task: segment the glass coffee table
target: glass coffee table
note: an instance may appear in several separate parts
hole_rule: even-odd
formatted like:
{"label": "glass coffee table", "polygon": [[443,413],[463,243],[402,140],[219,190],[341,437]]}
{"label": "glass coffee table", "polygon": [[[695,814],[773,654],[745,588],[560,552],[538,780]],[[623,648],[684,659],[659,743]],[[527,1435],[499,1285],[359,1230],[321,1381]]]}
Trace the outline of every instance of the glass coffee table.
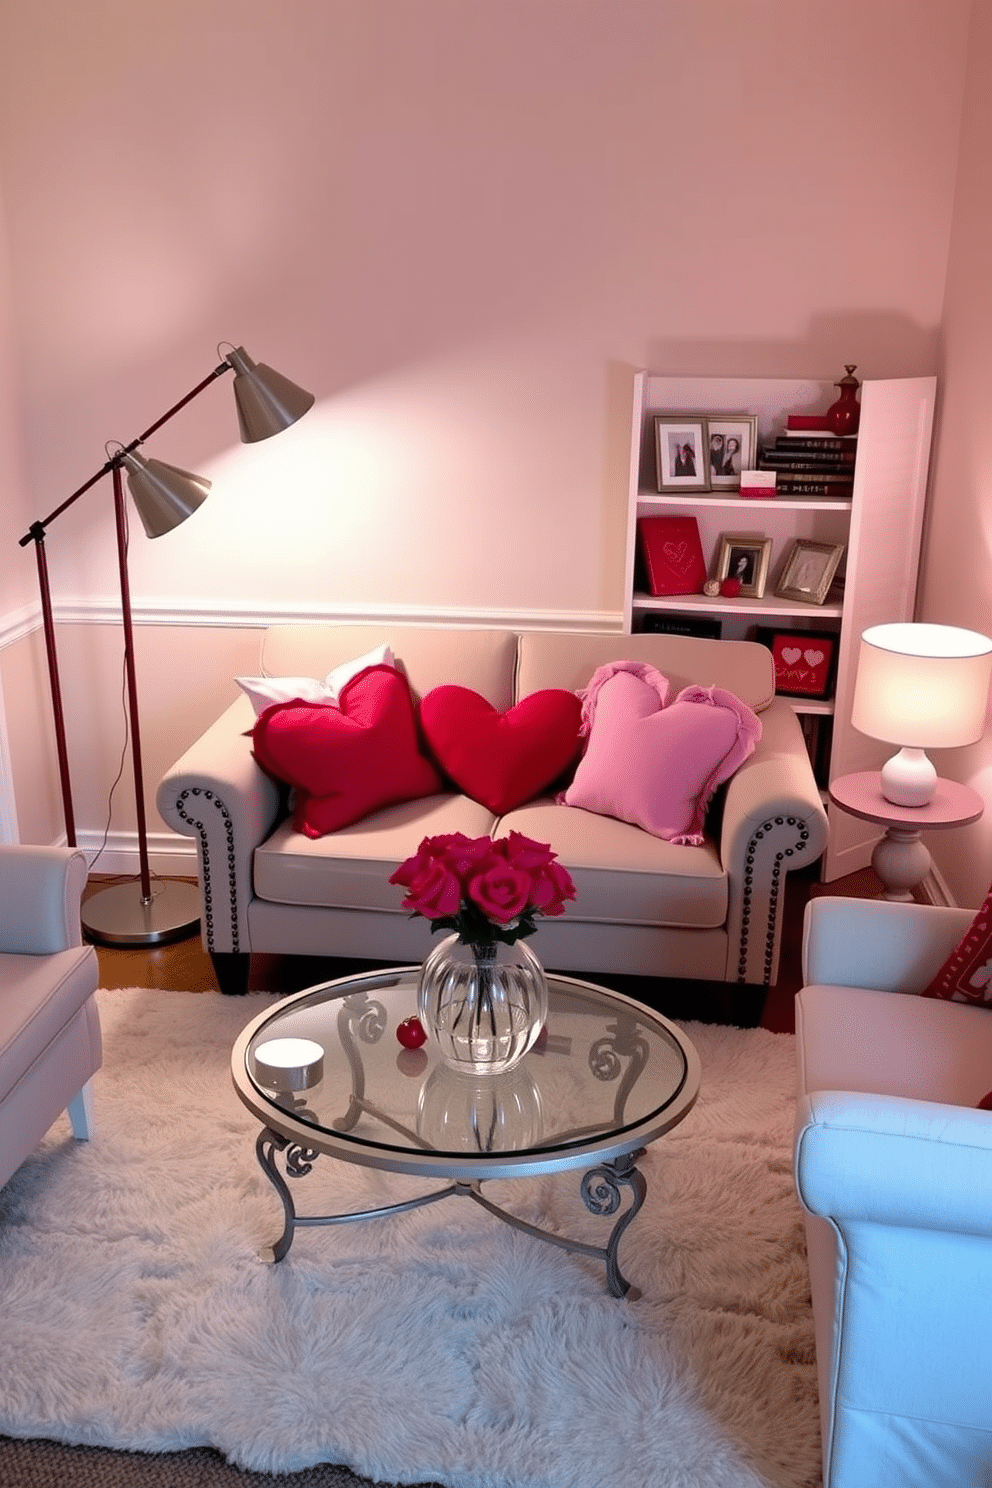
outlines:
{"label": "glass coffee table", "polygon": [[[614,1296],[637,1296],[619,1270],[617,1254],[621,1237],[643,1204],[647,1183],[636,1164],[648,1144],[683,1121],[698,1096],[700,1073],[699,1055],[681,1030],[661,1015],[618,993],[571,977],[548,975],[549,1015],[539,1040],[519,1064],[504,1075],[477,1077],[450,1070],[430,1047],[402,1048],[395,1032],[416,1011],[418,966],[345,977],[290,996],[261,1014],[246,1027],[232,1050],[232,1077],[238,1096],[263,1125],[256,1142],[257,1158],[283,1203],[283,1233],[260,1257],[276,1263],[287,1254],[298,1226],[337,1224],[397,1214],[452,1196],[467,1197],[509,1225],[558,1247],[605,1261],[608,1288]],[[386,1207],[337,1214],[299,1215],[288,1183],[306,1177],[321,1154],[366,1167],[448,1181],[446,1185]],[[514,1216],[481,1193],[485,1180],[581,1171],[580,1192],[586,1208],[596,1216],[617,1216],[605,1245],[596,1246],[551,1233]]]}

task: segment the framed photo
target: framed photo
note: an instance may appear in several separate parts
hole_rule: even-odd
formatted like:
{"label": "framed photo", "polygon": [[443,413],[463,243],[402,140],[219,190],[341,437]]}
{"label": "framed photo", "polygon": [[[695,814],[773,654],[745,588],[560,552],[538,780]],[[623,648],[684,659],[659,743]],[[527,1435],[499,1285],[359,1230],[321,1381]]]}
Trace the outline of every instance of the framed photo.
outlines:
{"label": "framed photo", "polygon": [[741,579],[740,595],[751,598],[762,598],[764,593],[772,547],[772,539],[745,535],[723,534],[720,539],[714,576],[718,581],[731,577]]}
{"label": "framed photo", "polygon": [[779,598],[815,604],[824,603],[844,551],[844,546],[801,539],[793,541],[786,558],[776,593]]}
{"label": "framed photo", "polygon": [[657,482],[659,491],[709,491],[706,416],[693,414],[654,415]]}
{"label": "framed photo", "polygon": [[739,489],[742,471],[753,469],[755,464],[758,438],[757,417],[753,415],[708,414],[706,419],[708,470],[710,489]]}
{"label": "framed photo", "polygon": [[756,638],[771,650],[775,666],[776,692],[790,696],[823,700],[833,695],[839,640],[839,633],[822,631],[781,630],[771,627],[759,627]]}

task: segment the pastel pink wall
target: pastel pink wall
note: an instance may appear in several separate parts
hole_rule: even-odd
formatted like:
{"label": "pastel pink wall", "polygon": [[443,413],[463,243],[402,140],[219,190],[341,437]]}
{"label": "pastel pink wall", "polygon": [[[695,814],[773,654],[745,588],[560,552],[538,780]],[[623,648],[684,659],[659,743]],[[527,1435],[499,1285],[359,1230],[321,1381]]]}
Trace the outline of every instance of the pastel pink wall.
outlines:
{"label": "pastel pink wall", "polygon": [[[920,618],[967,627],[992,636],[992,462],[989,449],[992,402],[992,101],[988,84],[992,60],[992,2],[976,0],[969,43],[964,116],[941,342],[939,413],[931,488],[931,518],[925,544]],[[935,758],[941,771],[980,790],[988,806],[985,816],[972,827],[948,834],[934,834],[929,845],[956,901],[976,907],[987,892],[992,874],[992,712],[984,739],[970,750],[946,751]]]}
{"label": "pastel pink wall", "polygon": [[[226,385],[212,389],[152,440],[147,452],[216,477],[212,498],[186,527],[153,544],[137,528],[131,551],[132,594],[144,619],[214,610],[220,622],[285,610],[400,611],[617,623],[621,608],[631,370],[835,377],[849,360],[867,377],[932,373],[937,357],[961,117],[969,0],[494,0],[295,0],[288,8],[257,0],[179,0],[151,9],[122,0],[90,0],[82,7],[6,6],[0,16],[0,176],[11,272],[12,359],[21,400],[26,506],[44,514],[103,462],[105,440],[132,438],[214,365],[216,342],[233,339],[314,390],[319,406],[293,431],[268,445],[241,450]],[[107,617],[116,589],[108,490],[98,489],[60,522],[48,545],[57,598],[68,618]],[[169,734],[188,654],[188,633],[175,630],[176,680],[142,696],[148,753]],[[66,678],[73,737],[86,736],[104,669]],[[86,774],[81,815],[101,829],[115,756],[102,780]],[[0,583],[7,580],[32,560],[8,544],[0,554]],[[101,757],[96,736],[79,740],[84,762]]]}
{"label": "pastel pink wall", "polygon": [[[629,368],[833,376],[852,359],[866,376],[932,371],[942,297],[960,108],[966,0],[706,0],[528,0],[296,0],[288,12],[261,0],[176,0],[152,12],[123,0],[93,0],[81,7],[8,7],[0,72],[0,181],[6,200],[31,489],[43,508],[100,465],[106,439],[128,440],[211,367],[217,340],[232,338],[313,388],[322,406],[292,446],[238,453],[209,508],[164,544],[133,544],[135,594],[234,602],[244,598],[615,612],[621,605],[621,538]],[[83,596],[114,592],[106,508],[95,498],[64,519],[49,558],[64,590]],[[227,392],[217,388],[156,439],[152,452],[193,469],[222,454],[236,437]]]}

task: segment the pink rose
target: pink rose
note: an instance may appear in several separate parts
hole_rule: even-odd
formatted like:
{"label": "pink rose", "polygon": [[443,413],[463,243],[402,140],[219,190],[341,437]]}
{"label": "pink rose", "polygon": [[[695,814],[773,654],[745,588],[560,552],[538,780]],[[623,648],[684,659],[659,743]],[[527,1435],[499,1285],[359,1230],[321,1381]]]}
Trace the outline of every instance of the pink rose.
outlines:
{"label": "pink rose", "polygon": [[430,919],[453,915],[458,911],[461,901],[461,886],[459,881],[439,860],[431,859],[409,885],[409,891],[402,906],[413,913],[418,913]]}
{"label": "pink rose", "polygon": [[531,886],[530,875],[515,868],[505,862],[501,862],[473,878],[468,886],[469,897],[489,919],[505,924],[519,916],[527,907]]}
{"label": "pink rose", "polygon": [[525,870],[543,867],[553,861],[556,855],[550,850],[550,844],[540,843],[516,831],[512,831],[499,844],[505,857],[514,867]]}
{"label": "pink rose", "polygon": [[551,862],[532,872],[531,906],[547,916],[557,916],[563,914],[565,901],[576,899],[576,893],[574,884],[568,872],[558,862]]}
{"label": "pink rose", "polygon": [[394,872],[389,879],[389,883],[407,887],[419,876],[423,873],[425,869],[434,856],[433,844],[440,839],[423,838],[415,855],[405,860]]}
{"label": "pink rose", "polygon": [[489,837],[469,839],[462,834],[450,834],[440,858],[459,879],[464,887],[481,872],[501,861],[500,855]]}
{"label": "pink rose", "polygon": [[576,897],[573,881],[548,844],[538,842],[517,831],[495,841],[487,836],[472,838],[460,832],[423,837],[416,853],[401,864],[388,880],[409,890],[402,907],[431,919],[451,918],[457,924],[468,906],[493,922],[507,926],[527,912],[556,916],[563,913],[565,901]]}

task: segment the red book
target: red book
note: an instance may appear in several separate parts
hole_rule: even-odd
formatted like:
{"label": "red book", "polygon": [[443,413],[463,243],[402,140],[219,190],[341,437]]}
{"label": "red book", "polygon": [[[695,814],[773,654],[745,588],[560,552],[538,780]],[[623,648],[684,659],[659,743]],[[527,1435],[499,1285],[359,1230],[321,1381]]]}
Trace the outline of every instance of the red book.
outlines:
{"label": "red book", "polygon": [[701,593],[707,574],[696,517],[690,516],[673,516],[639,517],[637,525],[639,552],[648,589],[652,596],[662,596]]}
{"label": "red book", "polygon": [[787,428],[791,430],[798,430],[825,432],[829,432],[830,428],[825,415],[812,415],[790,414],[787,418]]}

